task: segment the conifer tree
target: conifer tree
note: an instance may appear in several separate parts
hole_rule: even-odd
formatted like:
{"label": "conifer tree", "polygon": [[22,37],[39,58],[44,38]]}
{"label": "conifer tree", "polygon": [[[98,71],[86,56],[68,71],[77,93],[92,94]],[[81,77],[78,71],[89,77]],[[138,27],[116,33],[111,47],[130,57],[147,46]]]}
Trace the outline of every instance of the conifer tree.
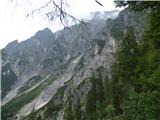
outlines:
{"label": "conifer tree", "polygon": [[101,70],[99,67],[97,70],[97,75],[95,83],[96,83],[96,96],[98,97],[95,99],[102,103],[104,100],[104,90],[103,79],[101,73],[102,75]]}
{"label": "conifer tree", "polygon": [[93,114],[96,110],[96,97],[97,99],[96,92],[96,82],[95,84],[96,80],[95,76],[93,73],[92,76],[90,78],[91,84],[91,88],[88,93],[86,100],[86,107],[85,105],[86,109],[87,120],[94,119],[92,120],[96,120],[96,119],[93,115]]}
{"label": "conifer tree", "polygon": [[71,96],[69,96],[67,103],[67,104],[64,114],[64,120],[75,120],[73,114],[72,106],[73,108]]}
{"label": "conifer tree", "polygon": [[82,115],[81,112],[81,106],[80,99],[78,99],[77,104],[75,110],[75,115],[74,115],[76,120],[81,120]]}
{"label": "conifer tree", "polygon": [[[159,115],[160,109],[160,100],[159,102],[160,96],[160,66],[160,15],[160,4],[158,1],[152,2],[137,1],[137,2],[122,1],[117,5],[122,6],[129,5],[129,9],[130,8],[135,11],[142,11],[144,10],[148,12],[149,18],[147,25],[145,29],[141,41],[140,39],[140,43],[138,46],[138,51],[139,55],[138,55],[136,68],[134,68],[136,72],[136,78],[134,78],[134,79],[141,89],[137,91],[134,89],[129,90],[129,94],[126,98],[126,106],[124,112],[124,119],[135,120],[156,120],[160,119],[160,113]],[[113,73],[117,75],[117,72]]]}
{"label": "conifer tree", "polygon": [[133,28],[129,27],[131,28],[128,28],[127,32],[124,38],[121,42],[117,51],[115,54],[115,61],[112,66],[112,81],[113,99],[113,103],[115,107],[115,111],[117,115],[122,113],[122,110],[121,105],[123,102],[124,97],[126,96],[127,88],[130,87],[130,86],[133,81],[134,75],[135,77],[135,73],[134,71],[136,67],[137,60],[137,45],[136,40],[134,34]]}

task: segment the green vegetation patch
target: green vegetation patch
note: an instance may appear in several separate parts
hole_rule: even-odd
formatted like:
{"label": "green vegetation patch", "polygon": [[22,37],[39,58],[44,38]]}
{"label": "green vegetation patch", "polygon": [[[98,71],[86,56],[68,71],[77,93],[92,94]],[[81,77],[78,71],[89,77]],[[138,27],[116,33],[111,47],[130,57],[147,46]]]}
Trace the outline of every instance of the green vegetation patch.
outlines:
{"label": "green vegetation patch", "polygon": [[85,78],[78,86],[77,89],[81,89],[86,83],[86,82]]}
{"label": "green vegetation patch", "polygon": [[82,56],[76,67],[73,69],[76,71],[78,71],[85,65],[84,62],[85,61],[83,56]]}
{"label": "green vegetation patch", "polygon": [[13,72],[9,63],[8,63],[2,67],[2,77],[1,75],[2,79],[1,81],[2,89],[1,87],[2,93],[2,99],[11,89],[11,87],[17,79],[17,77],[15,73]]}
{"label": "green vegetation patch", "polygon": [[39,95],[43,88],[40,84],[39,86],[34,89],[33,90],[29,92],[19,96],[15,98],[14,99],[3,106],[2,107],[2,119],[5,120],[6,120],[13,117],[18,111],[19,110],[25,105],[30,102]]}
{"label": "green vegetation patch", "polygon": [[42,78],[39,76],[35,76],[31,78],[30,78],[24,86],[19,89],[19,93],[21,93],[25,91],[26,90],[27,90],[39,82]]}
{"label": "green vegetation patch", "polygon": [[[56,120],[56,116],[59,110],[61,110],[63,107],[63,103],[62,99],[63,100],[62,98],[64,94],[64,92],[66,88],[66,86],[59,88],[57,92],[51,100],[44,106],[38,110],[37,111],[33,111],[32,113],[22,119],[25,120],[43,120],[47,118],[52,118],[52,120]],[[40,113],[43,113],[43,115],[41,114],[40,116]],[[54,101],[59,101],[57,102]]]}

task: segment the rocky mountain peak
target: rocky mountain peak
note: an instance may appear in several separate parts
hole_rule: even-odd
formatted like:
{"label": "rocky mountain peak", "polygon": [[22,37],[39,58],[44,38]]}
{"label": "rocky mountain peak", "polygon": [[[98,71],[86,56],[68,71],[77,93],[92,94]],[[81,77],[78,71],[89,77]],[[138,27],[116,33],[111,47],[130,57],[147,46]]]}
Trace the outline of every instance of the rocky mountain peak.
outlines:
{"label": "rocky mountain peak", "polygon": [[[104,78],[110,75],[110,67],[112,63],[113,59],[113,53],[120,39],[117,35],[125,32],[125,27],[124,22],[127,21],[130,25],[135,26],[134,18],[141,19],[134,13],[131,18],[129,14],[124,12],[120,17],[119,15],[119,11],[112,11],[108,12],[96,12],[92,14],[93,18],[85,25],[81,23],[76,25],[72,26],[68,29],[61,30],[53,34],[50,29],[46,28],[44,30],[38,31],[35,35],[19,44],[17,40],[7,45],[4,49],[9,65],[7,66],[2,66],[3,73],[2,80],[5,83],[6,80],[11,84],[6,91],[2,91],[3,93],[2,105],[3,109],[3,119],[8,120],[14,118],[21,120],[26,116],[26,120],[32,120],[32,112],[35,112],[35,117],[40,116],[46,120],[50,120],[50,117],[47,112],[51,109],[53,114],[57,120],[62,120],[66,107],[65,107],[69,96],[72,96],[73,104],[73,108],[79,98],[82,103],[85,103],[87,94],[91,87],[90,81],[88,80],[91,75],[91,73],[95,72],[98,68],[101,68],[101,73]],[[12,79],[6,78],[12,76],[15,78],[14,82],[10,82]],[[12,74],[6,76],[7,70],[12,71]],[[16,103],[17,103],[15,107],[11,107]],[[107,20],[111,17],[110,21]]]}
{"label": "rocky mountain peak", "polygon": [[111,11],[99,11],[93,12],[89,15],[91,15],[91,20],[102,20],[100,19],[105,20],[106,20],[110,18],[111,19],[115,19],[118,15],[120,11],[118,10],[115,10]]}

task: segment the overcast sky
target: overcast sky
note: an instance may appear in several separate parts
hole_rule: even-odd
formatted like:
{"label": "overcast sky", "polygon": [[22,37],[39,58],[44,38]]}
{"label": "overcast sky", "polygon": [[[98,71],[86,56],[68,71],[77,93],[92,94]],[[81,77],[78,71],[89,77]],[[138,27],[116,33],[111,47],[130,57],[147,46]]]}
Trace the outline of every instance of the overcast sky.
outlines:
{"label": "overcast sky", "polygon": [[[34,35],[38,30],[41,30],[47,27],[48,27],[54,32],[62,27],[60,26],[62,25],[53,22],[49,22],[44,14],[40,13],[37,13],[32,16],[31,16],[28,18],[26,18],[27,13],[28,13],[35,8],[37,8],[44,4],[46,1],[50,1],[48,0],[15,0],[17,2],[10,2],[11,0],[0,0],[0,49],[5,47],[8,43],[14,40],[18,40],[19,42],[25,40],[30,37]],[[114,6],[113,0],[97,0],[103,4],[103,8],[99,5],[93,0],[66,0],[70,6],[69,10],[71,11],[73,15],[79,18],[86,18],[89,13],[96,11],[107,11],[114,10],[115,8],[115,4]]]}

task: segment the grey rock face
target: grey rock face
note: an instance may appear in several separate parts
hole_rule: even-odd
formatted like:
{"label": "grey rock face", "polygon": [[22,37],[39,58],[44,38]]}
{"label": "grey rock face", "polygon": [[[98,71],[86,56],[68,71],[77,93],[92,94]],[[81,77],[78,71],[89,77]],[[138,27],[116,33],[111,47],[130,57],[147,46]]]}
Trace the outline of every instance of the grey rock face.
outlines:
{"label": "grey rock face", "polygon": [[[116,18],[120,11],[115,11],[111,12],[105,12],[102,14],[98,13],[94,13],[93,18],[86,24],[81,23],[70,27],[70,28],[58,31],[56,33],[52,33],[48,28],[38,32],[33,36],[25,41],[19,43],[15,41],[9,44],[4,48],[6,59],[3,60],[2,70],[5,63],[8,62],[11,64],[11,69],[16,73],[17,79],[12,86],[11,90],[8,93],[2,100],[2,104],[4,107],[9,103],[11,104],[18,97],[22,97],[29,93],[34,93],[35,91],[39,91],[34,98],[18,109],[14,115],[20,120],[25,116],[29,115],[32,111],[38,111],[37,114],[44,118],[43,114],[48,106],[52,101],[55,105],[60,105],[65,106],[68,97],[71,93],[73,95],[74,103],[72,104],[76,104],[77,99],[80,98],[83,103],[87,92],[90,88],[90,83],[88,80],[90,74],[98,68],[102,66],[103,70],[102,75],[109,75],[110,67],[112,63],[113,57],[113,53],[115,50],[119,40],[116,35],[120,32],[125,32],[126,28],[124,21],[133,26],[140,24],[133,22],[136,15],[132,12],[121,12],[120,15]],[[62,107],[56,111],[57,120],[63,120],[64,108]],[[40,75],[39,80],[30,79]],[[130,13],[131,13],[133,18],[130,18]],[[50,120],[50,117],[44,119]],[[141,31],[141,29],[135,29]],[[138,20],[141,18],[137,18]],[[35,84],[28,84],[33,83]]]}

